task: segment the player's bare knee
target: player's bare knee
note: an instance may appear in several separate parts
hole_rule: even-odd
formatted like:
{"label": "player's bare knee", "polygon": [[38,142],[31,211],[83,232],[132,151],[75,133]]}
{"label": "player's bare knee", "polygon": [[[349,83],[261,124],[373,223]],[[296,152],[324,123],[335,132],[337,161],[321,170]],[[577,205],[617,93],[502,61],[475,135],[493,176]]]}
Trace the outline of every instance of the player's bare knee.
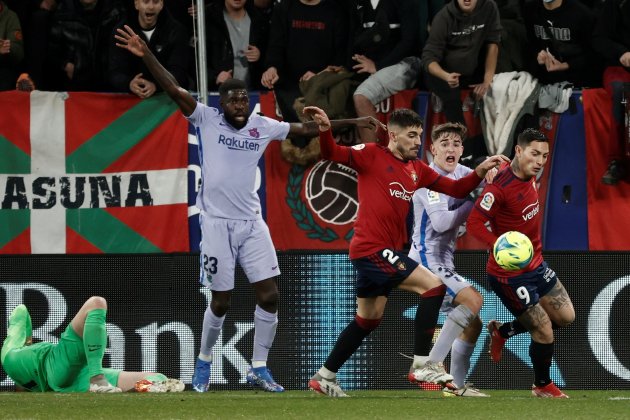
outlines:
{"label": "player's bare knee", "polygon": [[107,302],[104,297],[96,296],[92,296],[85,302],[84,306],[87,310],[100,309],[107,309]]}
{"label": "player's bare knee", "polygon": [[562,313],[560,318],[556,321],[553,321],[560,327],[564,327],[568,326],[574,322],[575,320],[575,312],[572,308],[571,310],[567,310]]}
{"label": "player's bare knee", "polygon": [[529,332],[533,341],[544,344],[550,344],[554,342],[554,336],[552,328],[545,329],[547,328],[540,328]]}
{"label": "player's bare knee", "polygon": [[458,293],[454,301],[457,305],[464,305],[475,315],[479,313],[483,304],[483,297],[475,288],[471,287],[467,287]]}
{"label": "player's bare knee", "polygon": [[257,304],[262,308],[268,312],[275,312],[277,308],[278,294],[277,290],[272,290],[262,293],[257,293]]}
{"label": "player's bare knee", "polygon": [[231,304],[231,300],[230,299],[224,300],[226,299],[216,299],[215,301],[214,297],[210,305],[212,311],[215,316],[220,317],[224,316],[228,311],[230,308]]}

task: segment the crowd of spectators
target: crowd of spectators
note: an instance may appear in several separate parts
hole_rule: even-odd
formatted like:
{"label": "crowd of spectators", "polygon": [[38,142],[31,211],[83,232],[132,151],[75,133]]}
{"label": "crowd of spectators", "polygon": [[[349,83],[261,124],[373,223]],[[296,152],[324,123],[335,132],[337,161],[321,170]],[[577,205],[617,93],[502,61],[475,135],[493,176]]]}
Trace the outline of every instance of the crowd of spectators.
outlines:
{"label": "crowd of spectators", "polygon": [[[207,84],[211,91],[230,78],[243,79],[251,90],[273,89],[281,116],[288,121],[297,121],[296,100],[319,84],[344,83],[351,88],[347,98],[334,97],[336,102],[345,100],[354,115],[375,115],[377,103],[403,89],[416,88],[428,90],[440,99],[448,121],[464,122],[460,89],[471,90],[470,98],[477,103],[488,93],[495,73],[526,70],[542,84],[567,83],[574,88],[602,87],[605,68],[613,66],[617,71],[606,70],[609,91],[616,97],[621,95],[630,69],[629,1],[620,0],[198,0],[194,3],[190,0],[0,0],[0,90],[19,89],[26,90],[127,92],[145,99],[160,90],[140,61],[114,46],[113,32],[125,24],[141,35],[161,62],[186,89],[197,90],[195,47],[199,35],[194,24],[196,8],[203,3],[206,18]],[[360,133],[362,141],[377,141],[373,133]],[[615,159],[616,171],[623,174],[624,158]]]}

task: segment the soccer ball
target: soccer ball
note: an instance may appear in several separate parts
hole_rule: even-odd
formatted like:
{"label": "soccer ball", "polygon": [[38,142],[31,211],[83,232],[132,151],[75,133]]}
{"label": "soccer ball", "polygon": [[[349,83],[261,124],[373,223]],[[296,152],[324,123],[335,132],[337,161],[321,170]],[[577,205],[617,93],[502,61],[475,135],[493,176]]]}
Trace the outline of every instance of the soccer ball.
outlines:
{"label": "soccer ball", "polygon": [[357,173],[354,169],[332,161],[319,161],[311,170],[307,177],[305,185],[306,187],[305,196],[310,207],[325,222],[337,225],[342,225],[355,221],[358,211]]}
{"label": "soccer ball", "polygon": [[525,235],[517,231],[508,231],[501,235],[496,241],[493,248],[493,256],[499,266],[508,271],[516,271],[525,268],[531,262],[533,255],[533,246],[529,238]]}

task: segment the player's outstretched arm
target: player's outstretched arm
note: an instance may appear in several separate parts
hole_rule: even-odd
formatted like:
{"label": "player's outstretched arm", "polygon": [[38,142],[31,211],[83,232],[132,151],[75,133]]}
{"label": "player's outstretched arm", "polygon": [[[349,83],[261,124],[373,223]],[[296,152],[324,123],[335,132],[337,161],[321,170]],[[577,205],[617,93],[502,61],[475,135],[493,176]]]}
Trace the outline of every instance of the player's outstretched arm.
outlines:
{"label": "player's outstretched arm", "polygon": [[[380,128],[386,129],[385,125],[373,117],[370,116],[351,119],[341,119],[329,121],[332,130],[335,130],[347,127],[367,128],[376,131]],[[309,121],[305,123],[291,123],[290,126],[289,134],[292,134],[304,137],[313,137],[318,135],[320,131],[326,131],[321,129],[316,121]],[[309,115],[314,118],[314,110],[317,109],[326,115],[324,111],[316,107],[304,107],[304,114]],[[326,118],[328,120],[327,115]]]}
{"label": "player's outstretched arm", "polygon": [[320,139],[320,145],[322,157],[325,159],[347,164],[350,159],[350,152],[348,147],[340,146],[335,143],[331,129],[333,125],[324,111],[318,107],[310,106],[304,108],[304,113],[313,119],[312,123],[316,126]]}
{"label": "player's outstretched arm", "polygon": [[187,90],[182,88],[174,77],[162,66],[146,44],[129,26],[125,25],[124,28],[117,29],[117,34],[114,35],[116,40],[116,46],[127,50],[136,56],[141,57],[147,67],[158,83],[162,88],[177,104],[184,115],[187,116],[191,115],[196,106],[196,101]]}

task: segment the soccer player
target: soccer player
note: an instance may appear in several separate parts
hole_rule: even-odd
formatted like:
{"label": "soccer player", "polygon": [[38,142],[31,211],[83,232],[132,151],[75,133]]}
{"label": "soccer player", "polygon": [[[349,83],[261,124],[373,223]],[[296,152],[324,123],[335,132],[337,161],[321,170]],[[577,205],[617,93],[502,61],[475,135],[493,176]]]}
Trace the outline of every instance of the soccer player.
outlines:
{"label": "soccer player", "polygon": [[[517,319],[519,326],[530,332],[532,339],[529,352],[534,372],[533,396],[545,398],[568,398],[550,379],[550,368],[554,350],[554,328],[568,325],[576,318],[572,302],[556,274],[542,258],[541,219],[536,177],[543,169],[549,157],[549,143],[544,134],[534,129],[527,129],[518,135],[513,162],[498,173],[493,182],[485,187],[468,219],[468,231],[481,240],[491,249],[498,236],[508,231],[518,231],[528,236],[533,244],[534,254],[529,266],[517,271],[506,271],[499,266],[491,253],[487,264],[488,280],[493,290],[507,308]],[[488,325],[491,335],[501,325],[494,321]],[[489,222],[490,230],[485,227]]]}
{"label": "soccer player", "polygon": [[25,305],[19,305],[12,312],[9,318],[7,333],[1,352],[1,362],[6,373],[16,384],[18,390],[41,392],[51,391],[60,392],[79,392],[112,393],[129,391],[150,392],[178,392],[184,390],[184,383],[178,379],[169,379],[160,373],[150,372],[131,372],[102,368],[102,362],[107,344],[106,319],[107,305],[105,298],[94,296],[86,301],[62,334],[57,344],[46,342],[32,343],[32,325],[30,315]]}
{"label": "soccer player", "polygon": [[309,387],[319,393],[333,397],[346,396],[336,379],[336,373],[359,347],[363,341],[380,323],[389,294],[394,287],[418,294],[422,297],[415,319],[414,361],[410,378],[416,381],[447,383],[453,380],[440,364],[431,364],[419,355],[428,354],[439,311],[446,289],[438,277],[406,255],[398,251],[405,241],[405,223],[414,191],[425,186],[455,197],[464,198],[479,184],[489,170],[508,159],[504,156],[489,157],[468,175],[458,180],[440,175],[417,158],[421,142],[422,120],[415,112],[407,109],[398,109],[390,115],[388,130],[389,143],[386,147],[375,143],[361,144],[349,147],[335,145],[330,129],[331,125],[325,112],[315,107],[306,107],[305,111],[319,124],[321,149],[324,158],[350,166],[358,172],[359,212],[349,250],[350,260],[358,271],[357,290],[357,313],[354,319],[342,332],[324,364],[309,382]]}
{"label": "soccer player", "polygon": [[[432,363],[442,363],[451,349],[451,362],[450,371],[456,389],[444,388],[444,392],[463,397],[488,397],[483,393],[464,382],[470,366],[470,359],[482,329],[482,323],[478,315],[484,299],[467,280],[455,272],[454,261],[455,246],[459,228],[465,221],[473,207],[473,202],[469,197],[460,200],[424,187],[416,191],[413,196],[414,218],[414,226],[409,257],[430,270],[448,287],[440,310],[448,316],[436,342],[428,355],[428,360]],[[431,134],[431,152],[434,159],[429,166],[442,176],[457,180],[471,173],[472,169],[458,163],[463,153],[463,143],[468,129],[460,123],[447,123],[435,127]],[[486,174],[486,180],[496,174],[496,168]]]}
{"label": "soccer player", "polygon": [[[188,91],[180,87],[174,77],[160,64],[142,39],[126,26],[118,31],[116,45],[140,57],[165,92],[175,101],[186,118],[196,127],[202,171],[202,185],[197,198],[202,233],[201,250],[201,282],[212,290],[212,298],[204,316],[200,350],[192,382],[194,390],[205,393],[208,389],[213,347],[219,336],[231,301],[236,261],[242,267],[254,289],[257,303],[254,313],[255,332],[252,365],[246,376],[248,382],[270,392],[281,392],[285,389],[273,379],[267,367],[267,358],[276,333],[278,292],[275,279],[280,273],[275,251],[268,228],[262,218],[260,202],[255,187],[257,163],[270,141],[286,139],[289,134],[312,138],[318,134],[318,125],[314,122],[288,124],[258,115],[250,115],[248,93],[244,82],[237,79],[226,80],[219,88],[220,100],[224,113],[195,101]],[[375,128],[379,122],[372,117],[333,121],[333,127],[353,126]]]}

